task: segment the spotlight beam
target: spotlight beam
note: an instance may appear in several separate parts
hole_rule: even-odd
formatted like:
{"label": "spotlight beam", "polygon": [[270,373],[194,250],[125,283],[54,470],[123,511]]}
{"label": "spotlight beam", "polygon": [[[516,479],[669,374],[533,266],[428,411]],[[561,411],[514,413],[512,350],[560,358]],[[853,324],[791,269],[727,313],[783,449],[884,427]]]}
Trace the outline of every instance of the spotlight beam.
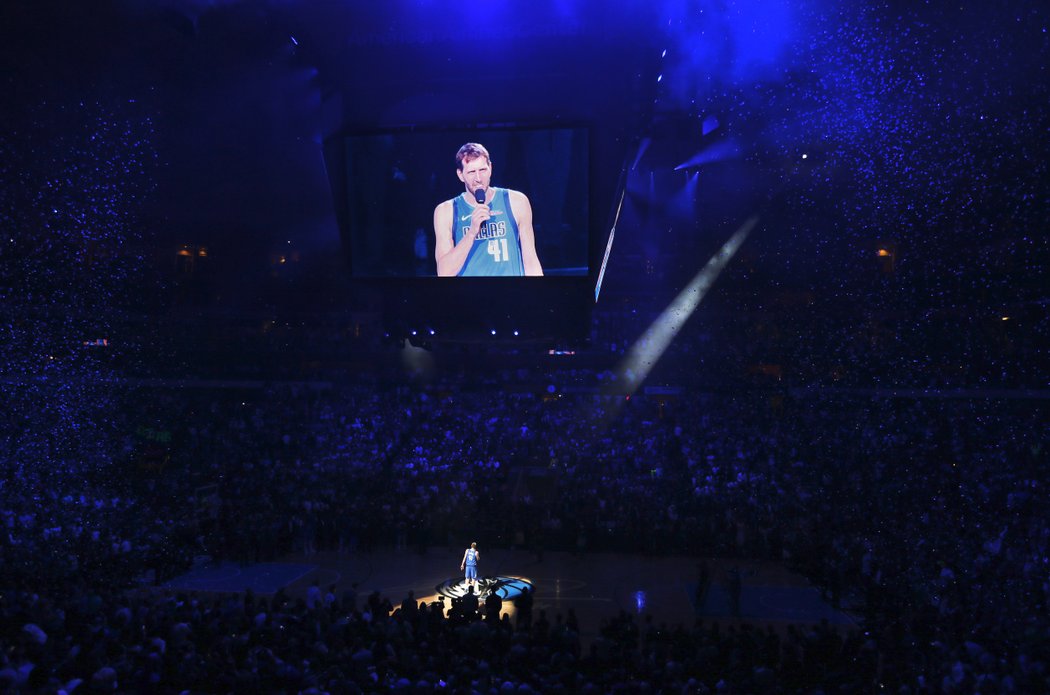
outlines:
{"label": "spotlight beam", "polygon": [[737,251],[757,223],[759,217],[753,216],[746,220],[649,327],[634,344],[620,367],[618,383],[626,384],[627,392],[633,394],[644,381],[686,321],[696,309],[719,275]]}
{"label": "spotlight beam", "polygon": [[740,156],[742,150],[738,143],[733,140],[729,140],[716,143],[698,152],[692,157],[674,168],[675,171],[696,167],[706,164],[734,159]]}
{"label": "spotlight beam", "polygon": [[632,171],[636,169],[641,159],[651,143],[651,138],[645,136],[641,141],[637,154],[631,167]]}

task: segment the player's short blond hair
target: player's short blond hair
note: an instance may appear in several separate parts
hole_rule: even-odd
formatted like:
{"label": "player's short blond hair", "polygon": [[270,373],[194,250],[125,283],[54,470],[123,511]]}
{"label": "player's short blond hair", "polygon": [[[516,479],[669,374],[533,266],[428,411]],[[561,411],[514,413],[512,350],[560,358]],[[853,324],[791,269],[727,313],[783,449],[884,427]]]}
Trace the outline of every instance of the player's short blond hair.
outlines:
{"label": "player's short blond hair", "polygon": [[491,165],[492,161],[488,151],[484,146],[478,143],[466,143],[457,151],[456,156],[457,169],[461,171],[465,163],[484,156]]}

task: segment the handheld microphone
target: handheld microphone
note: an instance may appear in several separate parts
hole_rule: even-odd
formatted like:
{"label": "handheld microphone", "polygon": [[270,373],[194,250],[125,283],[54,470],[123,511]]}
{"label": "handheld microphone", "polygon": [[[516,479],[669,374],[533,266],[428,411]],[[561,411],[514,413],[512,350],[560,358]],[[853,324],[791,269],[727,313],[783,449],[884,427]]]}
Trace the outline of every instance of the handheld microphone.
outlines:
{"label": "handheld microphone", "polygon": [[476,201],[479,205],[485,204],[486,198],[486,191],[482,189],[476,189],[474,194]]}

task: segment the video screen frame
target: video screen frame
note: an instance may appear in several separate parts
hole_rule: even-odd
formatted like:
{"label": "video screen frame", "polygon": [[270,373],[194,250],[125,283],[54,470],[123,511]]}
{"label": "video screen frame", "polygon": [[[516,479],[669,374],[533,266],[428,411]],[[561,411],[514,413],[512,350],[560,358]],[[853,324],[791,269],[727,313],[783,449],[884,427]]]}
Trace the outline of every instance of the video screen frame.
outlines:
{"label": "video screen frame", "polygon": [[450,128],[391,128],[337,133],[325,143],[326,158],[336,197],[335,204],[353,279],[381,279],[438,278],[435,250],[434,212],[439,203],[469,196],[465,183],[457,176],[456,153],[465,142],[481,143],[491,156],[491,188],[515,190],[526,197],[531,208],[536,252],[545,277],[586,277],[590,275],[590,189],[591,137],[587,125],[485,126]]}

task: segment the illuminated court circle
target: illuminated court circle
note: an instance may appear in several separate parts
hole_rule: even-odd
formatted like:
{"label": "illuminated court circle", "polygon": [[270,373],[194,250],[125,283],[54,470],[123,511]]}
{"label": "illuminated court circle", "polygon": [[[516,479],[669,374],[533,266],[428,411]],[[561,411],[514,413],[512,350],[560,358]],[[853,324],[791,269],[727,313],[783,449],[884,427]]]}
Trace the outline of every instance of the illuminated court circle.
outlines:
{"label": "illuminated court circle", "polygon": [[[521,577],[505,576],[479,577],[475,589],[479,598],[483,599],[494,593],[505,601],[512,601],[520,595],[527,587],[530,591],[534,591],[534,587],[531,581]],[[468,594],[468,583],[461,577],[447,579],[435,588],[437,594],[449,598],[460,598]]]}

